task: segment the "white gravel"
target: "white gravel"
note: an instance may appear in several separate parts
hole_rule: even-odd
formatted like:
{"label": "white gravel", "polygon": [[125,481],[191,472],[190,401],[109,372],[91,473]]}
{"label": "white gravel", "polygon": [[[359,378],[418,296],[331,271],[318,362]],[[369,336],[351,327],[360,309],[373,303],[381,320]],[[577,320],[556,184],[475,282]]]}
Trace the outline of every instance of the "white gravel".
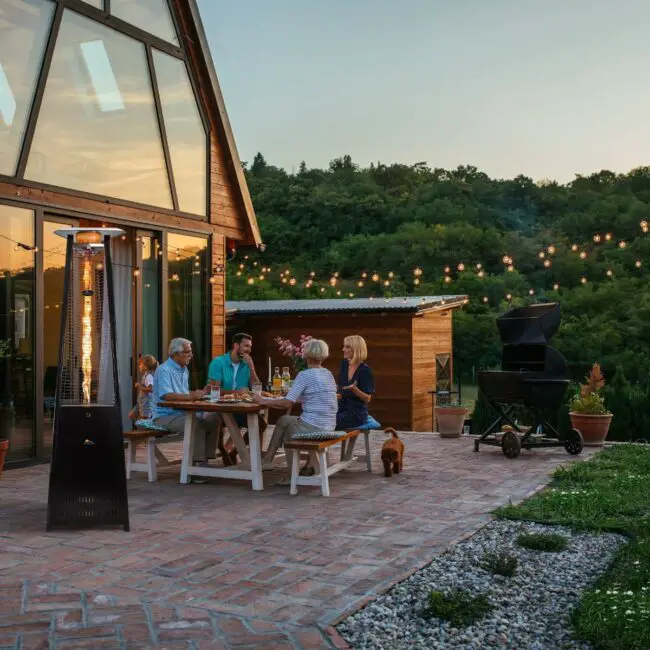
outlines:
{"label": "white gravel", "polygon": [[[501,648],[519,650],[590,649],[589,645],[575,640],[571,633],[570,618],[572,612],[579,603],[581,592],[606,570],[625,538],[611,534],[597,535],[572,532],[567,528],[495,519],[471,538],[460,543],[418,572],[339,624],[337,630],[354,650],[423,650],[446,649],[481,650],[487,648]],[[448,593],[455,589],[464,590],[475,596],[486,595],[493,609],[483,618],[464,628],[454,628],[449,622],[423,618],[422,610],[432,589]],[[569,540],[567,549],[559,554],[526,550],[515,544],[520,533],[550,533],[564,534]],[[486,553],[505,552],[518,556],[519,563],[514,576],[508,578],[492,574],[481,566]]]}

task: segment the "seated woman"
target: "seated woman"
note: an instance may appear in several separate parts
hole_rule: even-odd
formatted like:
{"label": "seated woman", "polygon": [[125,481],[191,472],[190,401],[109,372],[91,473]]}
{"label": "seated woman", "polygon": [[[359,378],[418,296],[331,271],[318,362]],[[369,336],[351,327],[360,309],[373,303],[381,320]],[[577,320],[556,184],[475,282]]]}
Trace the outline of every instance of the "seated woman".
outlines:
{"label": "seated woman", "polygon": [[368,419],[368,405],[374,392],[374,380],[371,370],[365,362],[367,355],[367,346],[365,341],[361,336],[353,335],[344,338],[343,353],[344,358],[341,363],[338,380],[338,395],[339,399],[336,426],[337,430],[353,429],[365,424]]}
{"label": "seated woman", "polygon": [[[302,412],[300,416],[284,415],[278,419],[268,448],[263,458],[263,465],[272,461],[279,447],[295,433],[317,431],[335,431],[337,406],[336,383],[331,372],[322,366],[323,361],[329,356],[329,349],[326,341],[311,339],[305,344],[303,354],[308,367],[297,375],[284,399],[266,399],[259,395],[253,395],[256,402],[275,408],[286,410],[292,408],[296,402],[301,402]],[[300,473],[310,475],[315,472],[309,461]]]}

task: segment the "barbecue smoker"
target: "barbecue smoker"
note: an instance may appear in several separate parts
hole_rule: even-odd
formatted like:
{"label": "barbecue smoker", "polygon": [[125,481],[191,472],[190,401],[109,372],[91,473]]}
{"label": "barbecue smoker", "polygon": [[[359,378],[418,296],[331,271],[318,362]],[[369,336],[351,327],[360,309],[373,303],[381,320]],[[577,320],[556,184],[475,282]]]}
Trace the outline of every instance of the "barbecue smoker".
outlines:
{"label": "barbecue smoker", "polygon": [[119,525],[129,531],[129,521],[116,345],[114,299],[110,244],[110,237],[123,234],[123,230],[111,228],[66,228],[55,232],[67,240],[63,309],[56,394],[53,445],[48,498],[47,531],[61,527],[84,527]]}
{"label": "barbecue smoker", "polygon": [[[497,326],[503,345],[501,371],[486,371],[478,373],[479,389],[499,416],[475,442],[475,452],[479,451],[480,444],[500,446],[505,456],[515,458],[519,456],[522,448],[528,449],[536,447],[564,446],[568,454],[579,455],[583,449],[582,435],[577,429],[571,429],[563,438],[548,421],[548,417],[559,410],[569,383],[569,374],[566,360],[560,352],[547,344],[559,327],[561,316],[559,303],[544,303],[513,309],[497,318]],[[523,406],[535,416],[533,426],[526,430],[519,427],[509,415],[516,406]],[[503,421],[509,424],[508,430],[497,431]]]}

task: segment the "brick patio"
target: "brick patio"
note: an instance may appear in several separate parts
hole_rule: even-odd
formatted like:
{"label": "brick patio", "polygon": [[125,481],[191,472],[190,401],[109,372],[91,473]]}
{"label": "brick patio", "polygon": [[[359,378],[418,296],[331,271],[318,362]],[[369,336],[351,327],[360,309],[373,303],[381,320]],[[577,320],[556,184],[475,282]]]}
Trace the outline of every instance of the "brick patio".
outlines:
{"label": "brick patio", "polygon": [[333,623],[422,566],[450,544],[469,535],[488,520],[490,510],[509,501],[519,501],[545,484],[552,469],[573,459],[561,448],[524,452],[516,461],[504,458],[499,449],[485,447],[476,455],[469,440],[443,440],[429,434],[406,434],[405,473],[387,480],[381,476],[378,458],[383,434],[373,437],[375,473],[369,476],[363,462],[331,479],[332,497],[323,499],[316,488],[301,488],[298,497],[289,497],[288,487],[273,486],[281,473],[265,473],[265,491],[254,494],[247,483],[214,479],[203,485],[179,485],[177,467],[160,471],[158,483],[149,484],[143,474],[136,474],[129,487],[132,532],[102,531],[44,533],[48,470],[47,465],[5,472],[0,483],[0,649],[69,648],[265,648],[274,649],[331,648],[343,641],[330,634]]}

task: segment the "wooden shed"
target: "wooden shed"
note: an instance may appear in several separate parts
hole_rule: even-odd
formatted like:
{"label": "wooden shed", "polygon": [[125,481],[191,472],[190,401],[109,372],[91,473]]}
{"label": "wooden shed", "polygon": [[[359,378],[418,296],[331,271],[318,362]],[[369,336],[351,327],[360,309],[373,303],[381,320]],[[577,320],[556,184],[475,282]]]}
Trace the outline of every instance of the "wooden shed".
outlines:
{"label": "wooden shed", "polygon": [[196,0],[92,0],[0,0],[0,325],[0,438],[10,438],[9,463],[14,464],[49,459],[52,441],[52,407],[56,380],[65,242],[54,233],[62,226],[120,226],[126,233],[113,244],[114,282],[117,299],[119,374],[124,415],[129,411],[140,353],[165,358],[169,339],[179,335],[193,340],[195,355],[191,370],[193,385],[203,385],[210,357],[223,352],[225,328],[224,268],[228,250],[236,246],[261,246],[260,235]]}
{"label": "wooden shed", "polygon": [[383,424],[404,430],[432,431],[432,390],[450,391],[453,374],[452,313],[467,302],[465,295],[398,297],[387,299],[352,299],[232,301],[226,302],[228,335],[243,331],[253,336],[253,357],[258,373],[263,380],[267,380],[269,357],[273,366],[290,366],[288,358],[280,356],[275,339],[280,336],[296,342],[304,334],[323,339],[330,345],[331,351],[326,366],[336,374],[339,366],[344,337],[353,334],[362,335],[368,344],[369,353],[368,362],[375,376],[376,393],[369,412]]}

